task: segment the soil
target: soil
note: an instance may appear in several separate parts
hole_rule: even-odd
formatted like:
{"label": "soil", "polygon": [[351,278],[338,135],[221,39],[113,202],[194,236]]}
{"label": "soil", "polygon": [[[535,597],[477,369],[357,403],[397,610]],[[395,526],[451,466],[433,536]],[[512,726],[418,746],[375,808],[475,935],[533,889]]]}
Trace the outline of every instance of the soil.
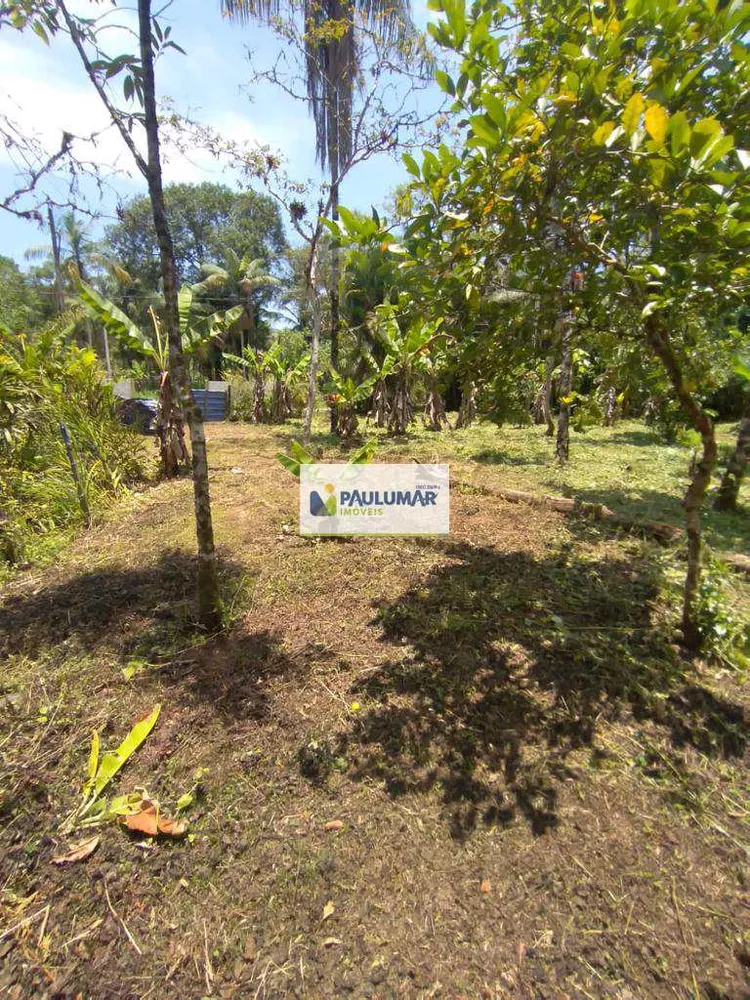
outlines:
{"label": "soil", "polygon": [[[0,996],[18,1000],[192,998],[416,998],[532,1000],[578,998],[739,1000],[750,997],[750,896],[748,892],[748,690],[725,664],[683,660],[673,638],[672,554],[650,541],[550,510],[517,506],[464,485],[452,495],[452,535],[443,539],[307,540],[296,536],[297,487],[273,455],[289,439],[282,429],[223,424],[209,426],[212,490],[229,624],[219,636],[203,636],[194,626],[191,487],[187,478],[159,484],[124,500],[52,567],[25,572],[6,587],[0,608]],[[187,837],[154,841],[113,824],[63,837],[59,826],[81,799],[93,729],[110,749],[159,702],[158,725],[114,782],[118,794],[145,787],[169,815],[184,792],[193,793]],[[51,859],[94,832],[102,841],[86,861],[58,866]],[[470,462],[456,460],[456,479],[471,481]],[[501,485],[503,469],[482,470],[483,481]]]}

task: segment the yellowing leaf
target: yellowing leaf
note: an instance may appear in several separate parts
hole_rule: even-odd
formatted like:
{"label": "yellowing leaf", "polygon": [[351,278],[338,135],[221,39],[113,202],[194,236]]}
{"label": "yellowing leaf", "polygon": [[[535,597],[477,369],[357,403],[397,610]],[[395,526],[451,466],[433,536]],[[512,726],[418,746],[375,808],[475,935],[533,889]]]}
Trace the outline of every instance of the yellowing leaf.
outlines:
{"label": "yellowing leaf", "polygon": [[659,104],[655,103],[648,107],[645,112],[644,119],[644,123],[646,130],[653,140],[660,146],[663,144],[667,131],[669,123],[669,116],[665,109]]}
{"label": "yellowing leaf", "polygon": [[322,921],[324,921],[332,916],[335,911],[335,907],[333,901],[328,901],[325,905],[323,909],[322,917]]}
{"label": "yellowing leaf", "polygon": [[626,134],[630,136],[634,133],[638,126],[645,104],[644,98],[641,94],[636,92],[629,99],[624,108],[622,118],[622,124]]}
{"label": "yellowing leaf", "polygon": [[137,723],[131,730],[119,746],[116,751],[104,755],[97,771],[92,793],[94,798],[98,797],[109,782],[144,741],[154,727],[158,718],[161,705],[156,705],[149,716]]}
{"label": "yellowing leaf", "polygon": [[604,121],[595,131],[592,138],[595,144],[600,145],[604,145],[607,140],[614,129],[615,125],[614,121]]}

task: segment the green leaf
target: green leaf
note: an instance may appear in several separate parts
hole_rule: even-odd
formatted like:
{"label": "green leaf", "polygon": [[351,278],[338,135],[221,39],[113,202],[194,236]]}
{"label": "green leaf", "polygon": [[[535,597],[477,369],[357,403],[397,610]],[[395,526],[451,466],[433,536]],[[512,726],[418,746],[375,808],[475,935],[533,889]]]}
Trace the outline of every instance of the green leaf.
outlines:
{"label": "green leaf", "polygon": [[415,159],[410,153],[403,153],[402,159],[409,173],[416,178],[419,179],[421,176],[420,168]]}
{"label": "green leaf", "polygon": [[179,327],[181,336],[185,336],[189,332],[193,298],[193,291],[190,285],[183,285],[180,289],[178,295]]}
{"label": "green leaf", "polygon": [[478,115],[470,118],[469,121],[474,136],[479,139],[482,145],[493,147],[499,146],[501,141],[500,134],[497,127],[487,115]]}
{"label": "green leaf", "polygon": [[666,110],[660,104],[656,103],[649,106],[646,110],[644,116],[644,124],[647,132],[658,146],[662,146],[667,133],[669,122],[669,116]]}
{"label": "green leaf", "polygon": [[442,90],[452,96],[455,96],[456,91],[455,86],[449,74],[442,70],[435,70],[435,78],[438,85]]}
{"label": "green leaf", "polygon": [[280,453],[276,453],[276,458],[291,474],[297,478],[300,476],[300,463],[291,458]]}
{"label": "green leaf", "polygon": [[349,457],[349,464],[368,464],[377,449],[377,440],[370,440]]}
{"label": "green leaf", "polygon": [[684,112],[678,111],[670,118],[668,131],[670,135],[670,144],[672,155],[677,156],[686,148],[689,142],[691,134],[691,128],[687,118]]}
{"label": "green leaf", "polygon": [[643,307],[641,314],[641,318],[645,319],[663,306],[662,300],[659,297],[651,300]]}
{"label": "green leaf", "polygon": [[91,795],[96,799],[107,785],[145,740],[154,727],[158,718],[161,706],[157,704],[149,715],[134,726],[116,750],[103,756],[97,771]]}
{"label": "green leaf", "polygon": [[295,440],[293,440],[290,445],[290,452],[295,459],[302,464],[314,464],[316,460],[315,456],[310,453],[302,444]]}
{"label": "green leaf", "polygon": [[690,151],[692,156],[697,160],[709,144],[722,134],[722,128],[720,122],[714,118],[707,118],[699,121],[693,127],[690,142]]}
{"label": "green leaf", "polygon": [[507,123],[507,115],[505,105],[500,99],[493,95],[489,94],[483,96],[482,102],[493,123],[501,130],[505,130]]}
{"label": "green leaf", "polygon": [[183,811],[189,808],[194,803],[194,795],[190,792],[186,792],[177,799],[176,808],[179,811]]}
{"label": "green leaf", "polygon": [[95,730],[92,735],[92,742],[88,765],[88,779],[84,788],[84,798],[88,795],[94,783],[98,767],[99,759],[100,741],[98,731]]}
{"label": "green leaf", "polygon": [[645,104],[644,98],[640,93],[636,92],[630,98],[623,109],[622,120],[622,125],[627,136],[632,136],[639,124],[641,115],[643,112]]}

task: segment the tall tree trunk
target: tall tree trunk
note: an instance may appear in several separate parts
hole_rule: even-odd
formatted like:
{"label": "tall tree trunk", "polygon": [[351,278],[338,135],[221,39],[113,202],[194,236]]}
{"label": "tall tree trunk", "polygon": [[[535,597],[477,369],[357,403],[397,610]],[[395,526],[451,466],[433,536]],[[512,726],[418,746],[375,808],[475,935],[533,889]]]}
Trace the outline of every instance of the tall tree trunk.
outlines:
{"label": "tall tree trunk", "polygon": [[473,381],[469,381],[463,388],[461,402],[456,420],[455,429],[461,429],[468,428],[474,420],[476,416],[476,387]]}
{"label": "tall tree trunk", "polygon": [[750,460],[750,393],[740,423],[736,446],[729,458],[713,506],[718,510],[736,510],[740,487],[745,473],[745,469]]}
{"label": "tall tree trunk", "polygon": [[610,385],[606,390],[604,412],[604,427],[612,427],[615,425],[617,413],[617,393],[614,385]]}
{"label": "tall tree trunk", "polygon": [[48,222],[50,233],[53,257],[54,275],[54,299],[56,311],[61,314],[64,308],[64,292],[61,266],[60,245],[60,238],[57,232],[52,206],[48,206]]}
{"label": "tall tree trunk", "polygon": [[310,440],[313,416],[315,408],[321,327],[321,313],[320,304],[317,293],[317,260],[318,250],[317,243],[320,232],[316,232],[311,245],[310,258],[307,273],[307,291],[312,317],[312,335],[307,402],[304,416],[302,440],[304,444],[308,444]]}
{"label": "tall tree trunk", "polygon": [[563,465],[569,459],[569,436],[570,404],[566,401],[569,397],[572,390],[573,373],[572,368],[572,319],[566,315],[562,320],[562,355],[559,384],[560,407],[558,419],[555,451],[559,463]]}
{"label": "tall tree trunk", "polygon": [[103,338],[103,346],[105,365],[108,378],[112,380],[112,369],[109,349],[108,334],[106,328],[103,328],[102,334]]}
{"label": "tall tree trunk", "polygon": [[717,451],[713,422],[694,397],[686,385],[678,360],[660,316],[655,313],[645,319],[645,331],[648,342],[664,366],[677,398],[694,429],[699,432],[702,442],[702,452],[698,461],[694,463],[690,481],[683,502],[685,513],[687,544],[687,569],[684,587],[681,628],[685,647],[696,652],[701,647],[701,637],[698,622],[698,599],[702,565],[701,509],[716,461]]}
{"label": "tall tree trunk", "polygon": [[[329,295],[330,299],[331,331],[331,367],[338,372],[339,366],[340,305],[339,296],[340,274],[340,251],[338,246],[334,244],[331,248],[331,283]],[[333,181],[331,188],[331,219],[335,224],[339,218],[339,187],[337,181]],[[337,433],[338,414],[336,407],[330,407],[331,433]]]}
{"label": "tall tree trunk", "polygon": [[173,244],[167,217],[163,192],[154,73],[150,0],[138,0],[139,36],[143,78],[144,120],[147,142],[147,180],[155,231],[159,246],[165,306],[163,319],[169,342],[170,370],[179,403],[188,421],[192,448],[192,469],[198,553],[198,600],[200,621],[208,629],[217,629],[221,620],[221,606],[211,512],[206,444],[202,417],[193,400],[182,349],[179,325],[178,292]]}

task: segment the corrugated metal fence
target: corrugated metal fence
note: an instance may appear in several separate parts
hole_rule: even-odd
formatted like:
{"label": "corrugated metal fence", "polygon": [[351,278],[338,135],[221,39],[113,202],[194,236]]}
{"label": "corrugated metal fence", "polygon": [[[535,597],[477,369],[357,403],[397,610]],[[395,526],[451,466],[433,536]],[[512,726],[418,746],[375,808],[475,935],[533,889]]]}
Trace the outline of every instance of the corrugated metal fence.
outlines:
{"label": "corrugated metal fence", "polygon": [[208,389],[192,389],[194,401],[200,409],[203,415],[203,419],[207,422],[224,420],[228,412],[228,393],[224,391],[220,391]]}

